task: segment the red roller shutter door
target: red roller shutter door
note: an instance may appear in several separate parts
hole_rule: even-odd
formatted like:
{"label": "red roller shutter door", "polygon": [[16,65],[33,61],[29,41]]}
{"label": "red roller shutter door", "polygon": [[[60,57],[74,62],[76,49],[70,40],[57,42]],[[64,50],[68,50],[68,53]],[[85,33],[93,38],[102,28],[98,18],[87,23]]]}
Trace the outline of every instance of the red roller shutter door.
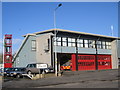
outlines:
{"label": "red roller shutter door", "polygon": [[95,70],[95,55],[78,55],[78,70]]}
{"label": "red roller shutter door", "polygon": [[[78,55],[78,70],[95,70],[95,55]],[[72,56],[72,71],[75,71],[76,69],[76,56],[74,53]]]}
{"label": "red roller shutter door", "polygon": [[[95,59],[96,61],[95,55],[78,55],[78,70],[96,70]],[[112,69],[111,56],[112,55],[97,55],[98,59],[97,57],[98,61],[98,70]],[[74,54],[72,54],[72,71],[76,71],[76,55]]]}
{"label": "red roller shutter door", "polygon": [[98,70],[107,69],[112,69],[111,59],[111,55],[98,55]]}

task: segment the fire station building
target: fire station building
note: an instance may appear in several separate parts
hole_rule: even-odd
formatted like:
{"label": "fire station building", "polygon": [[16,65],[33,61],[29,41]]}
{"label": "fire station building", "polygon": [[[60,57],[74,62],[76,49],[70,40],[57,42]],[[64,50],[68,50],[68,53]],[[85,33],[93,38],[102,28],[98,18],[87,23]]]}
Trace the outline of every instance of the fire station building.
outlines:
{"label": "fire station building", "polygon": [[[57,57],[58,70],[61,66],[65,65],[69,62],[70,62],[72,71],[81,70],[93,70],[112,69],[118,69],[118,64],[117,45],[117,37],[114,37],[101,35],[86,33],[74,31],[59,29],[51,29],[47,30],[30,34],[24,35],[25,38],[16,54],[15,55],[13,61],[13,66],[16,67],[26,67],[27,64],[34,63],[46,63],[50,66],[54,67],[55,69],[55,62],[56,64],[55,57],[55,53]],[[56,32],[56,36],[55,34]]]}

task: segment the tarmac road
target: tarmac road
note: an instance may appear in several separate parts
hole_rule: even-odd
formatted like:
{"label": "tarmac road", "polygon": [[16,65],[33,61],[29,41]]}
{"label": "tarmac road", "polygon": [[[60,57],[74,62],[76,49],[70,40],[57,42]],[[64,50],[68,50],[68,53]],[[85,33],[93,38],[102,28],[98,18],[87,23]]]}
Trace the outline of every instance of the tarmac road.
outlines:
{"label": "tarmac road", "polygon": [[[35,88],[114,88],[119,87],[117,86],[118,82],[119,81],[111,81],[113,82],[109,81],[94,81],[96,82],[92,81],[82,81],[84,82],[80,82],[68,83],[56,85],[45,86],[37,87]],[[110,86],[111,85],[113,86]]]}
{"label": "tarmac road", "polygon": [[52,77],[44,78],[36,80],[20,79],[19,81],[15,80],[7,81],[8,82],[3,82],[3,88],[22,88],[20,87],[25,88],[118,88],[118,79],[119,75],[118,74],[118,70],[101,70],[99,71],[84,71],[64,72],[62,76],[60,77]]}

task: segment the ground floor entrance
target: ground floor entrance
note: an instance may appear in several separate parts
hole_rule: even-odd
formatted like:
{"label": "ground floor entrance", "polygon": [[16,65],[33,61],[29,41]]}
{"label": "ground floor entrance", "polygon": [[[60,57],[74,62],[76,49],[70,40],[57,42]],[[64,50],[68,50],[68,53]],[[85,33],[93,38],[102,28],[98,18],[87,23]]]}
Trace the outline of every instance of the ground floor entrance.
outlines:
{"label": "ground floor entrance", "polygon": [[60,69],[63,70],[70,70],[75,71],[80,70],[78,71],[87,70],[101,70],[108,69],[112,69],[111,56],[112,55],[96,55],[98,56],[94,55],[89,55],[85,54],[87,55],[80,54],[76,55],[77,54],[58,54],[58,58],[60,66]]}
{"label": "ground floor entrance", "polygon": [[[71,55],[72,59],[71,57],[72,65],[71,71],[72,69],[72,71],[81,70],[96,70],[96,67],[98,70],[111,69],[112,69],[111,59],[111,55],[96,55],[98,56],[94,55],[77,55],[76,57],[76,54],[73,54]],[[96,59],[97,57],[97,61]]]}

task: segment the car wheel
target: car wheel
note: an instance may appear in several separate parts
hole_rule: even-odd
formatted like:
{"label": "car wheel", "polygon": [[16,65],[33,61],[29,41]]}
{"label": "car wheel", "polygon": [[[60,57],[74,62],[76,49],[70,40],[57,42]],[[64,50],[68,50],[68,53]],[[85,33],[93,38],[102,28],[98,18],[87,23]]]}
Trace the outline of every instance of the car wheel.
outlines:
{"label": "car wheel", "polygon": [[48,70],[44,70],[44,73],[47,74],[48,72]]}
{"label": "car wheel", "polygon": [[27,74],[31,75],[33,73],[30,71],[28,71]]}
{"label": "car wheel", "polygon": [[16,78],[20,78],[20,74],[18,74],[17,73]]}

